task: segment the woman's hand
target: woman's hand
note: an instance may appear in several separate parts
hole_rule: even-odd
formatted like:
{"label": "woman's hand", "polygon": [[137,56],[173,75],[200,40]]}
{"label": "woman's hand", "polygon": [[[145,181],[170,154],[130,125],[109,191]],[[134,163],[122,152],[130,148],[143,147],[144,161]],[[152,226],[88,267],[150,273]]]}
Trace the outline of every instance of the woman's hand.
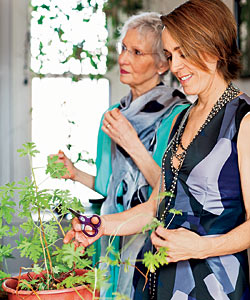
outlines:
{"label": "woman's hand", "polygon": [[176,262],[193,258],[201,259],[199,258],[206,258],[203,254],[204,247],[206,247],[205,243],[209,242],[209,238],[204,238],[193,232],[189,230],[183,228],[175,229],[166,229],[160,226],[156,230],[156,231],[151,234],[151,240],[153,244],[157,250],[161,247],[166,247],[167,249],[168,255],[167,259],[169,263],[172,262]]}
{"label": "woman's hand", "polygon": [[[62,150],[59,150],[58,155],[57,153],[58,158],[57,162],[59,163],[63,163],[68,172],[65,172],[67,173],[60,178],[67,179],[75,180],[75,179],[77,171],[75,167],[71,161],[64,153]],[[53,154],[52,156],[54,156]]]}
{"label": "woman's hand", "polygon": [[[67,232],[63,240],[65,244],[72,242],[74,243],[76,247],[82,246],[86,248],[86,247],[90,245],[100,238],[104,233],[104,221],[101,217],[101,224],[98,230],[98,234],[97,235],[93,237],[89,237],[84,234],[82,230],[80,220],[79,222],[78,218],[74,218],[72,221],[72,229]],[[89,234],[93,234],[93,231],[90,226],[86,226],[85,229]],[[98,223],[100,221],[96,218]]]}
{"label": "woman's hand", "polygon": [[137,133],[129,121],[123,115],[118,108],[106,112],[104,116],[103,122],[102,129],[113,141],[124,149],[129,153],[130,151],[128,150],[133,149],[133,142],[137,140],[139,140],[138,137]]}

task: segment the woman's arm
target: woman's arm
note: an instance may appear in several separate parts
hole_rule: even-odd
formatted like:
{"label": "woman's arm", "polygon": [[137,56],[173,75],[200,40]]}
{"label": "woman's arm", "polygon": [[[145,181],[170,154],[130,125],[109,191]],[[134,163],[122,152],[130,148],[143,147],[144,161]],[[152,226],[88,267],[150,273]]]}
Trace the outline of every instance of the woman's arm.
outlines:
{"label": "woman's arm", "polygon": [[151,239],[156,248],[162,247],[167,247],[169,256],[168,258],[169,262],[174,262],[182,260],[186,260],[192,258],[196,258],[200,259],[204,258],[224,255],[236,253],[246,249],[250,247],[250,178],[249,174],[250,166],[250,115],[246,115],[242,120],[238,137],[238,150],[239,168],[244,202],[246,213],[246,221],[226,234],[215,237],[202,237],[195,233],[185,229],[181,228],[180,229],[168,230],[162,227],[158,227],[155,233],[152,234]]}
{"label": "woman's arm", "polygon": [[98,235],[94,237],[88,237],[84,235],[81,229],[81,226],[77,218],[72,219],[72,229],[66,235],[64,239],[64,243],[68,243],[72,241],[78,246],[82,246],[86,247],[104,235],[112,235],[123,236],[135,234],[140,233],[143,227],[151,222],[156,213],[158,205],[158,192],[160,181],[159,180],[150,197],[148,201],[123,212],[109,215],[105,215],[101,216],[101,226],[99,230]]}
{"label": "woman's arm", "polygon": [[57,153],[58,158],[58,162],[59,162],[63,163],[65,167],[66,167],[68,172],[63,176],[62,177],[62,178],[67,179],[71,179],[71,180],[79,182],[83,184],[89,188],[93,190],[95,190],[94,183],[95,185],[95,176],[93,176],[76,168],[69,158],[65,155],[63,151],[59,150],[58,155]]}
{"label": "woman's arm", "polygon": [[212,246],[216,254],[219,253],[219,255],[235,253],[241,251],[250,247],[250,183],[250,178],[249,174],[250,166],[250,114],[249,114],[243,118],[239,131],[238,140],[238,155],[239,167],[241,182],[242,191],[243,197],[246,213],[246,221],[241,225],[237,227],[228,233],[220,237],[216,238],[212,241]]}
{"label": "woman's arm", "polygon": [[160,175],[161,170],[160,166],[156,163],[143,144],[139,138],[136,131],[131,124],[122,114],[119,110],[116,108],[112,110],[105,113],[103,123],[102,129],[112,140],[126,151],[133,160],[151,187],[154,188],[157,182]]}

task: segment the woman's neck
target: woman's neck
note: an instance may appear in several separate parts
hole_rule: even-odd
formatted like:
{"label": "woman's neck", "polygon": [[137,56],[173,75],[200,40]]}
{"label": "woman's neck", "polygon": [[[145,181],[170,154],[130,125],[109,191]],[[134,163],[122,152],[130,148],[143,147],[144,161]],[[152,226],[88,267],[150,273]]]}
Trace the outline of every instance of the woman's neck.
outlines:
{"label": "woman's neck", "polygon": [[152,82],[137,86],[130,86],[132,94],[132,101],[144,94],[146,93],[155,87],[160,83],[160,78],[156,78],[158,79],[153,81]]}
{"label": "woman's neck", "polygon": [[222,95],[226,89],[229,83],[223,79],[221,80],[215,84],[211,85],[210,88],[205,91],[205,92],[198,95],[198,101],[197,106],[201,109],[206,109],[210,110],[214,105],[217,101]]}

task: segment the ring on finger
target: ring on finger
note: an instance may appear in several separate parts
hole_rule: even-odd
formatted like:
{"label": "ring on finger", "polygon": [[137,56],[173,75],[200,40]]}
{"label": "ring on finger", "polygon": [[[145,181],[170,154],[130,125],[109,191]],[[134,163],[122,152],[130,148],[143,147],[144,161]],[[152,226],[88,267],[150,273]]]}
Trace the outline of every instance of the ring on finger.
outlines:
{"label": "ring on finger", "polygon": [[109,122],[106,126],[107,130],[111,125]]}

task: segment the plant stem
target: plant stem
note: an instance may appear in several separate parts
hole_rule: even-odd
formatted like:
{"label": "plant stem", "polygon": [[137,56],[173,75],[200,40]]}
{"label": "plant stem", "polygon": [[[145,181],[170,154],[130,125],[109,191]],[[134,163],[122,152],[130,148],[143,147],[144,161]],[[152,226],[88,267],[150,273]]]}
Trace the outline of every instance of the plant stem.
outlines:
{"label": "plant stem", "polygon": [[[31,289],[32,293],[30,294],[34,293],[36,297],[40,300],[41,300],[41,299],[37,293],[32,287],[32,286],[25,281],[21,280],[19,282],[24,284],[29,288]],[[18,290],[17,292],[17,297],[18,295]]]}
{"label": "plant stem", "polygon": [[40,236],[40,240],[43,252],[44,260],[45,268],[47,275],[47,287],[49,290],[49,272],[47,264],[47,261],[46,254],[43,242],[41,230],[39,230]]}
{"label": "plant stem", "polygon": [[95,275],[95,283],[93,293],[92,292],[93,298],[92,296],[93,300],[95,299],[95,295],[97,282],[97,269],[96,268],[94,269]]}
{"label": "plant stem", "polygon": [[175,216],[175,213],[173,213],[173,215],[171,219],[165,228],[168,229],[168,228],[173,220]]}
{"label": "plant stem", "polygon": [[[49,287],[49,273],[47,264],[46,260],[46,256],[45,249],[46,249],[50,266],[50,271],[53,278],[54,278],[53,269],[53,267],[50,255],[46,238],[42,221],[41,216],[41,211],[39,206],[38,211],[38,216],[41,230],[40,231],[40,239],[43,250],[44,256],[45,264],[47,275],[47,284]],[[36,194],[37,196],[38,192],[38,187],[32,163],[32,159],[30,155],[29,156],[29,157],[31,168],[33,178],[35,186]],[[44,248],[43,242],[44,240],[45,246]]]}
{"label": "plant stem", "polygon": [[38,210],[38,215],[41,228],[40,234],[41,232],[43,237],[43,238],[45,245],[45,246],[47,253],[50,266],[50,271],[53,278],[54,278],[53,267],[49,251],[48,245],[45,234],[43,224],[41,219],[40,208]]}
{"label": "plant stem", "polygon": [[72,286],[72,287],[76,293],[77,293],[80,298],[80,299],[85,300],[80,294],[74,286]]}
{"label": "plant stem", "polygon": [[31,285],[29,285],[25,280],[24,282],[21,278],[21,270],[23,269],[22,266],[19,270],[18,281],[16,289],[16,294],[19,298],[18,293],[18,291],[20,283],[23,283],[29,287],[36,296],[37,298],[41,300],[41,299],[38,294],[34,290]]}
{"label": "plant stem", "polygon": [[65,233],[61,225],[61,223],[60,223],[51,209],[48,210],[52,213],[52,215],[59,227],[64,237],[65,237]]}

